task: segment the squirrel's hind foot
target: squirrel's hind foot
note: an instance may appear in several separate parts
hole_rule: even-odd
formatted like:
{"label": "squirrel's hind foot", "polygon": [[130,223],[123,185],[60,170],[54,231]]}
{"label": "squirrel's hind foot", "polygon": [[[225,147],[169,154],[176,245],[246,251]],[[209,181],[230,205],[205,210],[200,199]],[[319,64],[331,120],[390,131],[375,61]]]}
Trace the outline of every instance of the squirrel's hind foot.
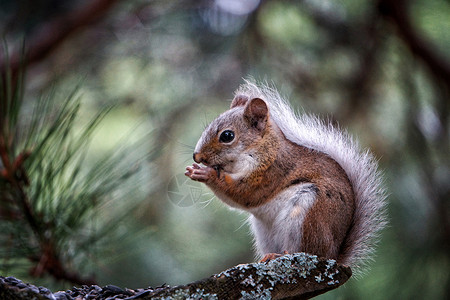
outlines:
{"label": "squirrel's hind foot", "polygon": [[263,263],[265,263],[269,261],[285,255],[290,253],[287,252],[289,251],[284,251],[283,254],[277,253],[268,253],[258,262]]}

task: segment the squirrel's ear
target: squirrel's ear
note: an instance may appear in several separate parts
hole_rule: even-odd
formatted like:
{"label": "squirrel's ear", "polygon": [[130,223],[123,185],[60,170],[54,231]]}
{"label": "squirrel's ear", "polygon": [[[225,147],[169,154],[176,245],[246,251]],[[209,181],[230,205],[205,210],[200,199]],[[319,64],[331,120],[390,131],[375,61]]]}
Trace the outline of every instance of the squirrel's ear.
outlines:
{"label": "squirrel's ear", "polygon": [[233,108],[239,106],[243,106],[248,102],[249,98],[247,96],[243,95],[236,95],[232,101],[230,108]]}
{"label": "squirrel's ear", "polygon": [[250,121],[251,125],[257,128],[262,131],[263,130],[264,130],[267,122],[268,116],[268,108],[266,102],[259,98],[253,98],[253,99],[249,101],[249,102],[245,108],[244,113],[244,117],[248,119]]}

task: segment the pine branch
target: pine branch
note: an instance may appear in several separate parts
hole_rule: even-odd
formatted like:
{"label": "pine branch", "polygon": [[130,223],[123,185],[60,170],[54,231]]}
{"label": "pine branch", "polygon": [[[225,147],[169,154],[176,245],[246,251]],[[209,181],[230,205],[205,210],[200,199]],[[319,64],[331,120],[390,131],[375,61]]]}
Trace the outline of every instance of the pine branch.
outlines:
{"label": "pine branch", "polygon": [[[80,285],[96,283],[93,279],[81,275],[81,269],[73,270],[74,261],[84,256],[87,261],[94,244],[108,236],[113,239],[118,220],[122,220],[134,206],[130,198],[121,202],[127,204],[127,209],[118,209],[118,212],[108,211],[109,217],[97,216],[102,207],[117,189],[132,181],[139,170],[138,165],[146,156],[138,154],[139,158],[133,162],[124,158],[136,155],[136,145],[132,145],[134,150],[125,147],[120,150],[115,150],[90,167],[86,167],[85,160],[93,133],[110,109],[103,110],[75,134],[74,129],[81,102],[76,89],[59,106],[55,102],[55,93],[32,102],[34,111],[29,123],[23,124],[27,118],[21,118],[21,108],[23,100],[23,86],[12,83],[11,75],[0,78],[0,82],[5,83],[0,91],[1,104],[0,121],[0,271],[15,270],[28,266],[28,273],[35,277],[51,276],[56,279]],[[69,247],[74,249],[73,253],[66,253]],[[16,82],[21,82],[21,75]]]}
{"label": "pine branch", "polygon": [[[24,164],[28,157],[32,155],[31,151],[25,150],[15,157],[12,151],[15,147],[14,133],[16,125],[14,121],[18,120],[18,116],[20,109],[20,105],[17,98],[13,97],[8,97],[4,102],[7,108],[2,113],[2,134],[0,137],[0,156],[3,167],[0,171],[1,176],[4,182],[3,184],[7,186],[8,194],[13,195],[13,199],[23,216],[23,220],[33,232],[34,238],[37,242],[39,247],[39,254],[30,256],[30,260],[35,261],[37,265],[31,270],[32,276],[41,277],[46,271],[58,280],[65,280],[77,284],[93,284],[96,282],[91,279],[83,279],[79,274],[67,270],[63,263],[53,240],[53,236],[48,236],[47,224],[38,217],[34,208],[31,203],[26,188],[30,183]],[[45,138],[40,147],[46,144]],[[11,94],[7,92],[1,94],[6,95]],[[23,221],[20,218],[16,221]],[[72,118],[76,115],[72,113]],[[9,214],[6,210],[5,215]],[[64,110],[60,112],[63,114]],[[13,120],[13,122],[8,121]]]}

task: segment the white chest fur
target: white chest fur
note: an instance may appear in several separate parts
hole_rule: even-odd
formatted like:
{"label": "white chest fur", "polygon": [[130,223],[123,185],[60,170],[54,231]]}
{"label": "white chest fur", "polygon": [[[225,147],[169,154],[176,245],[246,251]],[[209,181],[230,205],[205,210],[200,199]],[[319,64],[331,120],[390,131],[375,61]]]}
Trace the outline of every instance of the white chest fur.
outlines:
{"label": "white chest fur", "polygon": [[262,256],[268,253],[282,253],[285,251],[292,253],[298,252],[300,248],[302,236],[301,232],[304,219],[309,208],[313,205],[316,198],[316,188],[314,184],[310,183],[305,183],[292,186],[282,192],[269,202],[259,207],[248,209],[251,214],[250,219],[251,228],[254,235],[255,245],[258,255]]}

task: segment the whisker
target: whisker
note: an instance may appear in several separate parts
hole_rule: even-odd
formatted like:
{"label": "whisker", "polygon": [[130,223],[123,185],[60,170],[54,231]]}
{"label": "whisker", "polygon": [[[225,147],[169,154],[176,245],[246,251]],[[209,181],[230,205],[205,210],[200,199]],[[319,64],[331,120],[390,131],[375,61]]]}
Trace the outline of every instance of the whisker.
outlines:
{"label": "whisker", "polygon": [[205,208],[214,200],[215,196],[213,194],[212,197],[209,199],[204,201],[200,201],[199,204],[203,204],[202,205],[203,210]]}
{"label": "whisker", "polygon": [[248,219],[247,217],[247,219],[243,221],[241,225],[236,229],[235,230],[234,232],[237,232],[238,231],[243,227],[249,224]]}

